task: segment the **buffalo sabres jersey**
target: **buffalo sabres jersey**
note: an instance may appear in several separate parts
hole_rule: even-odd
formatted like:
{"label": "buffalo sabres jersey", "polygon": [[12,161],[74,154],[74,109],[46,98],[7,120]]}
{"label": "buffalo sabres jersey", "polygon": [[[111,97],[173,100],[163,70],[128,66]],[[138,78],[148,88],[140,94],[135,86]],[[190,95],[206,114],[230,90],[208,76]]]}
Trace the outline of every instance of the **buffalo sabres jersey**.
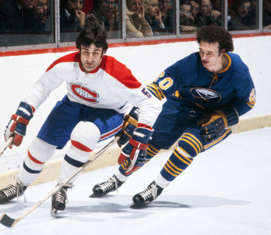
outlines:
{"label": "buffalo sabres jersey", "polygon": [[130,70],[124,65],[112,57],[104,55],[100,64],[96,69],[88,73],[84,72],[81,66],[80,55],[78,51],[64,56],[53,62],[41,77],[28,92],[26,96],[25,101],[36,109],[46,100],[52,90],[56,89],[62,82],[66,82],[67,90],[67,95],[70,101],[79,103],[93,108],[112,109],[122,114],[126,113],[131,104],[140,108],[139,122],[152,126],[154,122],[161,110],[161,102],[151,95],[132,74]]}
{"label": "buffalo sabres jersey", "polygon": [[171,102],[175,103],[179,107],[186,105],[200,108],[209,111],[222,108],[222,107],[231,106],[238,112],[239,116],[245,113],[253,108],[255,104],[255,89],[247,66],[242,61],[238,55],[231,53],[226,53],[223,55],[227,56],[229,62],[227,67],[222,71],[218,73],[213,73],[209,71],[202,65],[199,53],[194,53],[177,62],[163,71],[153,83],[148,85],[147,87],[155,96],[161,100],[165,97]]}

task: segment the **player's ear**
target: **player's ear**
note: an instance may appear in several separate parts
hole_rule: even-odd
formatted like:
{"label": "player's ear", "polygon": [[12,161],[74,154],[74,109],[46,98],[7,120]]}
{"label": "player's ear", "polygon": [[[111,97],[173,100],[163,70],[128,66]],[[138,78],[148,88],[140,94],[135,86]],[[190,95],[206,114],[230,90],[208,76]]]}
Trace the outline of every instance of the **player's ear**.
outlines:
{"label": "player's ear", "polygon": [[225,49],[221,49],[223,50],[220,50],[220,52],[219,56],[224,54],[225,53]]}

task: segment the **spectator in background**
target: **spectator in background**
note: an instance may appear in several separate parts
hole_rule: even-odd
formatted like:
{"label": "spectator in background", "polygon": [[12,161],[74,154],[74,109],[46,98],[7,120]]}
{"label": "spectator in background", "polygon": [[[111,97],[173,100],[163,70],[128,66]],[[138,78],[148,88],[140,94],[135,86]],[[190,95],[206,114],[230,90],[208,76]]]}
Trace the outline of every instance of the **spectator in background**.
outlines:
{"label": "spectator in background", "polygon": [[263,0],[263,29],[271,29],[271,0]]}
{"label": "spectator in background", "polygon": [[194,24],[192,18],[191,10],[191,6],[189,0],[180,0],[180,6],[179,10],[180,20],[180,32],[196,32],[197,29]]}
{"label": "spectator in background", "polygon": [[170,0],[159,0],[159,9],[161,13],[161,17],[163,22],[165,26],[165,28],[172,29],[173,26],[172,21],[172,12],[170,8],[169,10],[170,2],[171,4]]}
{"label": "spectator in background", "polygon": [[161,34],[158,32],[162,30],[160,29],[165,29],[165,26],[162,20],[162,15],[160,10],[159,9],[158,4],[158,0],[145,0],[144,3],[145,14],[145,18],[151,27],[153,32],[153,36],[157,36]]}
{"label": "spectator in background", "polygon": [[24,37],[22,37],[22,33],[23,35],[27,29],[28,24],[26,24],[26,21],[29,22],[31,17],[34,21],[34,17],[33,8],[34,0],[1,0],[0,3],[0,46],[8,46],[23,45],[27,44]]}
{"label": "spectator in background", "polygon": [[217,11],[218,10],[213,10],[213,5],[212,5],[210,0],[201,0],[200,3],[200,10],[198,14],[196,16],[194,20],[196,26],[199,27],[203,26],[204,25],[215,25],[220,26],[221,24],[221,12]]}
{"label": "spectator in background", "polygon": [[28,38],[27,40],[29,44],[35,44],[46,43],[50,42],[48,37],[45,33],[45,21],[51,12],[48,9],[48,0],[34,0],[33,11],[34,9],[34,20],[30,19],[31,20],[27,23],[29,24]]}
{"label": "spectator in background", "polygon": [[191,9],[191,13],[193,20],[193,22],[195,18],[199,11],[200,1],[201,0],[192,0],[191,2],[190,0]]}
{"label": "spectator in background", "polygon": [[60,41],[63,42],[70,42],[75,41],[80,32],[82,31],[85,25],[85,14],[82,10],[83,6],[84,6],[85,0],[60,0]]}
{"label": "spectator in background", "polygon": [[85,25],[85,14],[82,10],[83,6],[84,6],[85,0],[61,0],[60,5],[60,31],[63,32],[77,32],[82,31]]}
{"label": "spectator in background", "polygon": [[126,8],[127,6],[126,13],[126,33],[127,37],[138,37],[136,38],[147,36],[153,36],[152,30],[145,18],[145,14],[142,0],[126,0]]}
{"label": "spectator in background", "polygon": [[213,9],[220,12],[222,11],[222,5],[221,0],[211,0],[212,6],[213,4]]}
{"label": "spectator in background", "polygon": [[248,17],[248,14],[251,10],[251,0],[235,0],[231,5],[228,11],[228,16],[229,14],[228,21],[228,29],[231,30],[248,30],[252,28],[252,22],[250,17]]}
{"label": "spectator in background", "polygon": [[118,10],[116,1],[114,0],[93,0],[93,10],[87,13],[86,18],[85,27],[91,27],[98,25],[102,25],[105,30],[106,30],[107,34],[107,38],[117,38],[119,34],[115,32],[119,31],[120,33],[120,25],[119,27],[121,21],[119,19],[120,14],[117,14],[117,10]]}

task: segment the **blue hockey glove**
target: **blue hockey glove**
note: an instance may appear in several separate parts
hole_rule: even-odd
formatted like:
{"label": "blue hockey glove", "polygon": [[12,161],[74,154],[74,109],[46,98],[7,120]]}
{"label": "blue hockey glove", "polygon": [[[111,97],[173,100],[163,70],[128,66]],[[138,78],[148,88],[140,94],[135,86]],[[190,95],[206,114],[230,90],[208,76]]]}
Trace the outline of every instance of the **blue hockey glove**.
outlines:
{"label": "blue hockey glove", "polygon": [[137,107],[133,107],[129,114],[126,115],[124,121],[122,129],[119,133],[118,136],[120,136],[120,138],[117,143],[120,147],[128,142],[132,135],[135,128],[137,127],[138,123],[138,116],[139,110]]}
{"label": "blue hockey glove", "polygon": [[16,113],[11,116],[11,119],[6,127],[4,134],[5,141],[7,141],[10,136],[14,136],[13,144],[18,147],[21,144],[23,137],[26,133],[26,127],[33,116],[34,110],[34,108],[28,104],[24,102],[21,102],[16,112]]}
{"label": "blue hockey glove", "polygon": [[208,140],[216,138],[222,135],[227,127],[237,124],[239,120],[239,117],[237,113],[234,108],[230,107],[219,110],[215,110],[213,113],[202,116],[204,117],[198,122],[198,126],[199,126],[201,130],[201,134],[203,137],[203,139]]}
{"label": "blue hockey glove", "polygon": [[122,152],[119,157],[118,162],[120,165],[121,163],[124,170],[125,170],[125,174],[128,175],[135,171],[144,165],[146,158],[148,145],[147,143],[151,136],[153,132],[153,129],[143,124],[139,124],[138,126],[133,133],[133,135],[128,144],[123,148]]}

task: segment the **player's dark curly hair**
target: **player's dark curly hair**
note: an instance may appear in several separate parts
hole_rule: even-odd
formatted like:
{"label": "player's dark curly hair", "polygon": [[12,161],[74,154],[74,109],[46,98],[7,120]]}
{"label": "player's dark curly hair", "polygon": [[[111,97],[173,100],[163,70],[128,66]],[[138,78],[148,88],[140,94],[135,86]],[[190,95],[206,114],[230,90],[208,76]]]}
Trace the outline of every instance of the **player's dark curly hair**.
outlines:
{"label": "player's dark curly hair", "polygon": [[100,25],[95,26],[97,27],[89,27],[84,29],[79,35],[76,40],[76,46],[79,50],[80,52],[81,46],[89,47],[92,43],[93,44],[98,48],[102,48],[104,53],[107,51],[108,47],[108,45],[106,41],[106,32],[102,26]]}
{"label": "player's dark curly hair", "polygon": [[196,38],[198,43],[200,44],[201,41],[209,43],[213,43],[218,42],[219,46],[219,52],[224,49],[226,53],[229,52],[233,51],[234,49],[232,37],[231,35],[227,30],[220,26],[211,25],[205,26],[207,25],[200,27],[197,31],[197,36]]}

